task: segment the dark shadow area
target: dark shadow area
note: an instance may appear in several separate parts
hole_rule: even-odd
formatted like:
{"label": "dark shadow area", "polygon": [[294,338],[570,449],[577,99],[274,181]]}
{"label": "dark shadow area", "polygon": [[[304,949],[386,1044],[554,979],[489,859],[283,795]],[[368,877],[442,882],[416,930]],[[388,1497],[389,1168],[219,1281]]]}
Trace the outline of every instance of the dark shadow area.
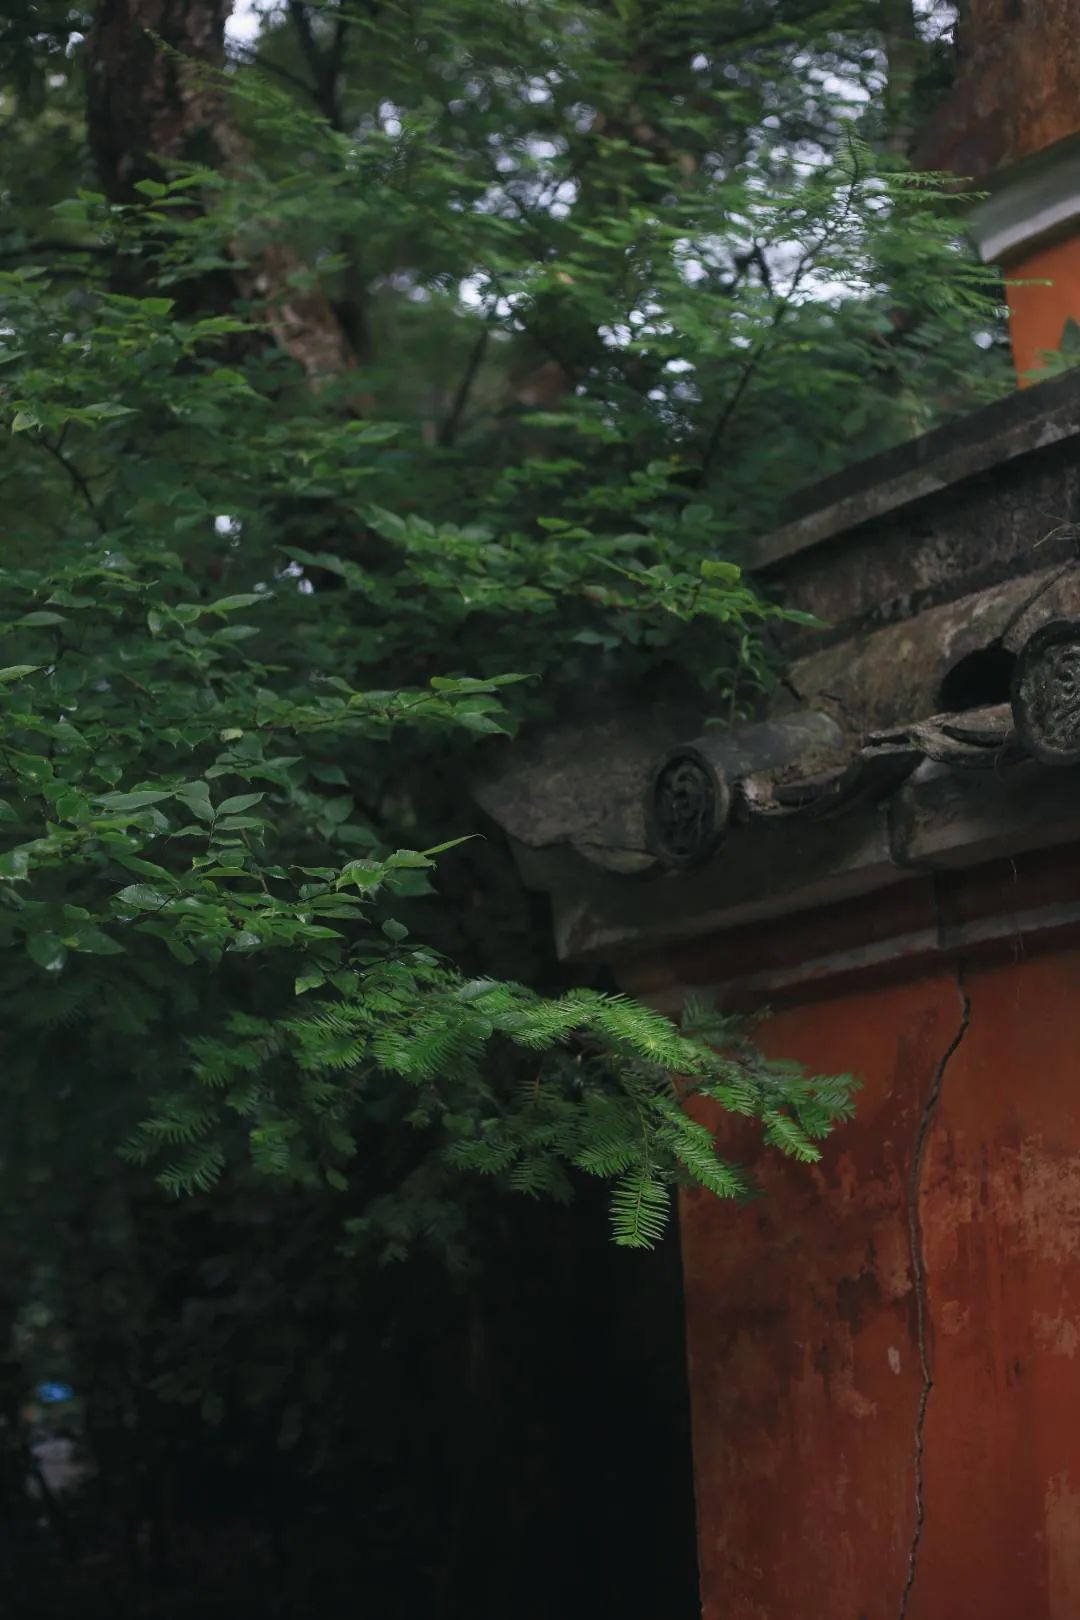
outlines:
{"label": "dark shadow area", "polygon": [[1010,700],[1012,678],[1016,660],[1014,655],[998,643],[976,650],[959,661],[946,675],[941,684],[939,695],[939,708],[942,712],[955,713],[1006,702]]}
{"label": "dark shadow area", "polygon": [[[136,1351],[145,1385],[126,1387],[132,1342],[73,1339],[69,1362],[97,1385],[79,1403],[82,1446],[96,1466],[84,1489],[48,1500],[27,1495],[23,1462],[9,1449],[0,1518],[0,1613],[21,1620],[187,1620],[334,1620],[370,1614],[384,1620],[579,1620],[695,1620],[699,1614],[678,1244],[673,1233],[653,1255],[622,1252],[609,1243],[603,1199],[590,1185],[572,1207],[490,1199],[482,1269],[456,1276],[419,1258],[373,1272],[336,1269],[337,1298],[311,1293],[309,1246],[291,1246],[283,1228],[268,1233],[261,1258],[247,1233],[244,1278],[227,1278],[212,1261],[226,1228],[213,1210],[180,1219],[193,1263],[164,1265],[155,1309],[198,1332],[216,1315],[217,1363],[202,1372],[213,1398],[170,1388],[160,1322],[150,1319]],[[291,1324],[262,1316],[259,1292],[271,1275],[296,1301]]]}

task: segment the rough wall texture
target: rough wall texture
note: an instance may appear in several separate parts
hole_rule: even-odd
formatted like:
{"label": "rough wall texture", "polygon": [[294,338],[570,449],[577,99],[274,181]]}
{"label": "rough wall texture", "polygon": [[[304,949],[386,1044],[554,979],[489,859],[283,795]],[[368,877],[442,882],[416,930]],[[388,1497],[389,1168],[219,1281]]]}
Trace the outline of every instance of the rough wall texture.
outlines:
{"label": "rough wall texture", "polygon": [[762,575],[766,590],[774,586],[788,604],[819,616],[831,629],[800,636],[804,646],[817,648],[827,638],[840,640],[854,629],[902,620],[944,601],[1051,566],[1076,554],[1071,532],[1080,515],[1080,467],[1075,440],[1050,446],[845,531],[834,540],[795,555]]}
{"label": "rough wall texture", "polygon": [[921,1178],[921,1216],[931,1325],[933,1385],[925,1422],[925,1526],[910,1620],[974,1620],[974,1616],[1024,1616],[1026,1620],[1074,1620],[1080,1613],[1080,1256],[1080,1123],[1075,1106],[1079,954],[1073,951],[970,977],[970,1025],[942,1089]]}
{"label": "rough wall texture", "polygon": [[[683,1229],[704,1620],[1075,1620],[1080,1610],[1080,1117],[1074,1106],[1080,952],[1070,951],[854,991],[787,1009],[765,1028],[769,1050],[826,1068],[854,1067],[865,1079],[856,1121],[831,1140],[821,1165],[811,1170],[770,1160],[760,1167],[766,1197],[757,1209],[734,1212],[694,1193],[683,1204]],[[750,1150],[736,1131],[728,1146]]]}

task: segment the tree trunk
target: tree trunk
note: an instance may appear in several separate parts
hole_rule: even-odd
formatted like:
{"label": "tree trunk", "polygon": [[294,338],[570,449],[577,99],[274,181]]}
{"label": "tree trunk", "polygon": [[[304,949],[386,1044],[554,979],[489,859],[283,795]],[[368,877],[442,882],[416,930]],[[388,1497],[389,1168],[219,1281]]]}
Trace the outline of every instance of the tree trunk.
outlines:
{"label": "tree trunk", "polygon": [[916,29],[912,0],[881,0],[881,25],[887,72],[884,100],[886,127],[884,145],[886,150],[906,159],[911,157],[916,134],[914,91],[922,59],[923,46]]}
{"label": "tree trunk", "polygon": [[211,78],[199,69],[221,70],[225,63],[225,25],[234,0],[99,0],[87,42],[88,131],[91,148],[104,188],[114,200],[131,201],[137,181],[160,175],[163,164],[180,159],[221,158],[225,98]]}
{"label": "tree trunk", "polygon": [[[225,63],[225,26],[234,0],[99,0],[87,42],[88,129],[91,148],[105,192],[115,201],[131,201],[138,180],[160,176],[177,161],[198,162],[236,174],[249,165],[246,144],[232,122],[227,86],[220,75]],[[233,243],[237,291],[260,305],[275,340],[301,367],[314,390],[354,369],[357,362],[338,317],[322,290],[312,283],[298,254],[286,242],[271,243],[250,256],[242,242]]]}

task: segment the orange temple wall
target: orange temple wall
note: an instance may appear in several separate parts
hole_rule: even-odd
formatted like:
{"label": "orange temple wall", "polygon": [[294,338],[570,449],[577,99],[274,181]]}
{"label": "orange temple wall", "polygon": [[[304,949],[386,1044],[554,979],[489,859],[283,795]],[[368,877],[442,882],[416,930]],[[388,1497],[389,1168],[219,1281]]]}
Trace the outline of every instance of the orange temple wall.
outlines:
{"label": "orange temple wall", "polygon": [[[759,1161],[762,1202],[739,1209],[694,1191],[683,1198],[682,1228],[704,1620],[1076,1620],[1080,1607],[1080,947],[1027,955],[1018,941],[1014,960],[970,967],[962,985],[951,965],[897,982],[836,991],[779,1012],[763,1029],[767,1050],[827,1072],[852,1068],[863,1080],[855,1122],[839,1127],[815,1167],[770,1155]],[[751,1131],[720,1120],[721,1146],[744,1160],[758,1156]]]}
{"label": "orange temple wall", "polygon": [[1010,333],[1014,362],[1021,386],[1026,386],[1041,365],[1043,354],[1060,348],[1067,323],[1070,319],[1080,324],[1080,236],[1073,236],[1052,245],[1040,247],[1025,257],[1005,267]]}

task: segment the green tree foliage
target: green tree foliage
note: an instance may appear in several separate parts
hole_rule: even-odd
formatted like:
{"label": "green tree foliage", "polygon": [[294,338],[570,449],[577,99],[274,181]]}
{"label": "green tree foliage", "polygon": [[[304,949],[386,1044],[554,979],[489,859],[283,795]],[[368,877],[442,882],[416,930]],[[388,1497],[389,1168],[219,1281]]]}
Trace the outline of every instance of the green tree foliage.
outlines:
{"label": "green tree foliage", "polygon": [[[147,1344],[154,1344],[154,1398],[201,1403],[206,1423],[220,1421],[228,1356],[269,1310],[257,1285],[239,1295],[231,1330],[213,1315],[163,1327],[161,1295],[115,1257],[135,1255],[194,1289],[185,1237],[196,1219],[232,1221],[230,1265],[261,1252],[268,1220],[334,1295],[347,1267],[431,1251],[460,1262],[469,1249],[470,1190],[483,1176],[516,1193],[565,1200],[583,1175],[609,1182],[615,1241],[646,1248],[658,1239],[679,1182],[732,1198],[751,1189],[685,1103],[692,1094],[759,1123],[767,1144],[801,1159],[851,1106],[851,1084],[763,1061],[737,1032],[694,1007],[683,1030],[625,998],[541,972],[506,861],[476,833],[466,781],[484,750],[592,696],[692,690],[725,714],[750,705],[770,677],[758,631],[784,610],[763,601],[739,569],[740,546],[799,484],[991,393],[1000,378],[972,335],[996,329],[992,291],[961,241],[948,189],[904,174],[874,124],[883,61],[867,8],[859,5],[432,0],[410,7],[298,3],[223,66],[165,58],[207,117],[167,158],[88,143],[82,96],[96,89],[92,18],[67,5],[16,4],[0,27],[7,131],[0,172],[8,207],[0,237],[0,487],[6,526],[0,588],[0,927],[4,952],[3,1241],[21,1278],[32,1264],[88,1368],[104,1335],[96,1253],[120,1265],[126,1351],[94,1385],[102,1433],[127,1423]],[[319,370],[310,342],[331,328],[340,363]],[[42,1217],[52,1221],[52,1258],[41,1262]]]}
{"label": "green tree foliage", "polygon": [[[507,698],[523,677],[498,671],[512,649],[568,628],[582,599],[597,634],[619,635],[619,617],[734,620],[740,630],[761,609],[734,573],[651,572],[640,559],[647,538],[562,535],[556,518],[536,536],[399,516],[377,505],[398,426],[295,405],[283,420],[273,396],[219,352],[245,326],[231,317],[178,320],[172,299],[95,292],[80,330],[65,334],[71,300],[47,276],[14,272],[6,280],[13,473],[45,482],[41,514],[55,501],[55,534],[12,522],[25,565],[3,572],[6,643],[14,660],[3,672],[5,1005],[21,1059],[9,1077],[8,1102],[46,1108],[41,1072],[65,1073],[76,1047],[86,1097],[125,1125],[127,1159],[154,1164],[169,1191],[208,1190],[242,1150],[256,1170],[315,1189],[344,1188],[369,1118],[423,1131],[450,1162],[499,1175],[520,1191],[565,1193],[568,1164],[620,1178],[616,1238],[637,1245],[656,1235],[644,1198],[660,1202],[677,1166],[721,1193],[737,1187],[672,1101],[676,1073],[770,1123],[781,1109],[815,1136],[847,1102],[844,1087],[790,1088],[784,1075],[715,1054],[640,1007],[587,990],[548,1001],[526,987],[467,977],[410,932],[408,902],[428,894],[440,847],[400,848],[395,837],[428,830],[429,812],[408,800],[386,808],[403,756],[424,760],[456,739],[497,735],[514,722]],[[380,549],[315,553],[280,538],[280,513],[331,500],[356,531],[370,525]],[[510,1081],[531,1052],[540,1068],[520,1105]],[[179,188],[116,226],[140,231]],[[311,590],[309,567],[340,588]],[[602,586],[612,561],[622,585]],[[372,687],[385,676],[417,684]]]}

